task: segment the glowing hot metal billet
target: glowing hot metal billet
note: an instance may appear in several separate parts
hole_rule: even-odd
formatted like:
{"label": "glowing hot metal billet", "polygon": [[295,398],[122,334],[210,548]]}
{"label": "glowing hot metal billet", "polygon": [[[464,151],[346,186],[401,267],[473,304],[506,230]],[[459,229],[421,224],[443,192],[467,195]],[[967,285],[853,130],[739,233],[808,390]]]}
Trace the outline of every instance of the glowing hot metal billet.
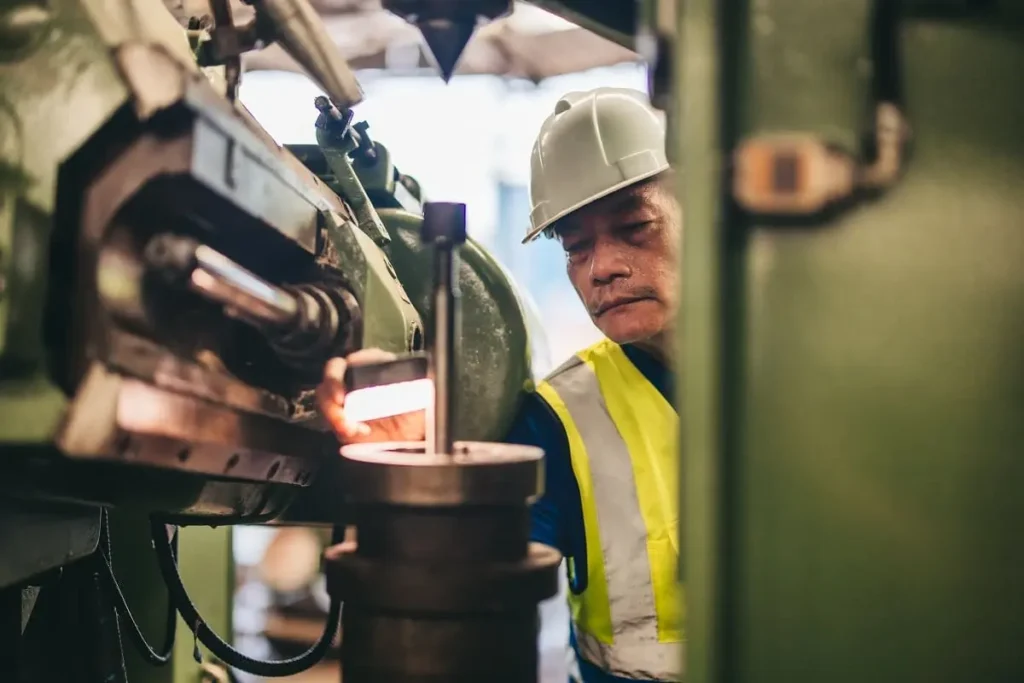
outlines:
{"label": "glowing hot metal billet", "polygon": [[434,402],[435,383],[428,377],[428,360],[424,354],[413,354],[398,359],[377,363],[347,366],[344,380],[345,396],[344,408],[346,416],[357,422],[365,422],[420,411],[429,411]]}

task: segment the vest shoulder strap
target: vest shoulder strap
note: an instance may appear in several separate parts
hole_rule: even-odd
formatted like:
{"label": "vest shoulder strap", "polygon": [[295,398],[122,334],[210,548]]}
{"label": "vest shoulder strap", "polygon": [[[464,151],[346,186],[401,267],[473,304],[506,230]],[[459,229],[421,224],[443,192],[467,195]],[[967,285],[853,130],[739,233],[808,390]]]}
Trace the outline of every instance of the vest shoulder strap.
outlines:
{"label": "vest shoulder strap", "polygon": [[609,339],[603,339],[579,351],[570,357],[546,376],[543,382],[552,385],[558,389],[562,389],[560,385],[573,374],[572,371],[586,364],[591,364],[595,357],[607,357],[612,347],[619,347]]}
{"label": "vest shoulder strap", "polygon": [[580,354],[574,354],[567,359],[560,365],[549,373],[543,380],[545,382],[550,383],[567,372],[581,365],[583,362],[579,355]]}

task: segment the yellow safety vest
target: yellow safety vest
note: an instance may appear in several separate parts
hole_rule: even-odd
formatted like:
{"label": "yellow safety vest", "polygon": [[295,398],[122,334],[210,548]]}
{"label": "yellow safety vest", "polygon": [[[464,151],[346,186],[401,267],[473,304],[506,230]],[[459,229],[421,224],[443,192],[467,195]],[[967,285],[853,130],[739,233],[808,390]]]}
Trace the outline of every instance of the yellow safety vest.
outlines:
{"label": "yellow safety vest", "polygon": [[684,667],[682,587],[678,583],[678,415],[672,406],[630,361],[620,346],[606,339],[578,353],[537,386],[537,391],[559,418],[567,434],[572,465],[581,495],[587,551],[587,587],[580,596],[570,595],[574,629],[581,657],[610,674],[622,677],[666,681],[681,681]]}

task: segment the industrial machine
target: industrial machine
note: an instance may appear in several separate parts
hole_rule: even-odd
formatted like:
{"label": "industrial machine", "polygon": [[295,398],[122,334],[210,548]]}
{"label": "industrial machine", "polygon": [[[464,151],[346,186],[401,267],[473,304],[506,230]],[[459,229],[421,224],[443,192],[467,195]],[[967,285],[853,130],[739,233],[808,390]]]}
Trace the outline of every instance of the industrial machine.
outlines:
{"label": "industrial machine", "polygon": [[[0,493],[0,675],[6,682],[222,679],[233,670],[283,677],[315,664],[335,638],[343,596],[353,662],[347,680],[531,680],[535,676],[536,604],[557,590],[558,553],[526,546],[526,505],[539,491],[541,453],[480,443],[500,439],[531,376],[525,315],[509,277],[458,223],[437,225],[416,181],[402,174],[350,109],[363,98],[358,84],[305,0],[259,0],[253,23],[235,27],[227,1],[211,2],[214,25],[179,27],[159,0],[131,2],[7,2],[0,14]],[[347,524],[363,531],[357,553],[336,563],[358,574],[331,580],[335,595],[322,639],[307,654],[277,662],[255,661],[230,647],[230,536],[190,534],[195,528],[270,521],[335,526],[338,542]],[[428,467],[410,468],[398,452],[376,458],[381,471],[356,475],[315,409],[314,392],[328,358],[371,346],[400,354],[429,350],[439,399],[435,432],[444,436]],[[282,149],[236,101],[242,52],[276,40],[318,81],[327,96],[316,100],[318,145]],[[465,649],[417,648],[415,658],[372,660],[379,637],[411,623],[422,638],[452,642],[449,632],[514,634],[520,665],[512,676],[501,660],[465,659]],[[462,525],[478,536],[433,579],[421,569],[449,549],[444,545],[410,556],[417,543],[436,541]],[[407,605],[401,623],[388,625],[372,595],[403,600],[426,589],[433,605]],[[467,607],[465,587],[508,594],[512,602]],[[347,507],[369,476],[381,494],[366,511]],[[384,584],[358,577],[360,564],[399,555],[384,562]],[[409,499],[390,499],[386,482],[404,480]],[[417,490],[434,490],[436,500],[417,499]],[[469,324],[458,332],[459,308]],[[451,482],[446,498],[437,477]]]}

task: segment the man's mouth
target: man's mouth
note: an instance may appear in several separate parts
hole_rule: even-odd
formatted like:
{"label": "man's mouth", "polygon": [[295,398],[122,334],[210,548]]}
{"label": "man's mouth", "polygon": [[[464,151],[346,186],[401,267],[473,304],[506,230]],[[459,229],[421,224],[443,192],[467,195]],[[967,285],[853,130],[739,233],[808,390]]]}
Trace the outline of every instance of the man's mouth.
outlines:
{"label": "man's mouth", "polygon": [[595,317],[599,317],[612,310],[629,304],[641,301],[650,300],[652,297],[642,296],[635,296],[633,297],[622,297],[604,303],[598,306],[594,312]]}

